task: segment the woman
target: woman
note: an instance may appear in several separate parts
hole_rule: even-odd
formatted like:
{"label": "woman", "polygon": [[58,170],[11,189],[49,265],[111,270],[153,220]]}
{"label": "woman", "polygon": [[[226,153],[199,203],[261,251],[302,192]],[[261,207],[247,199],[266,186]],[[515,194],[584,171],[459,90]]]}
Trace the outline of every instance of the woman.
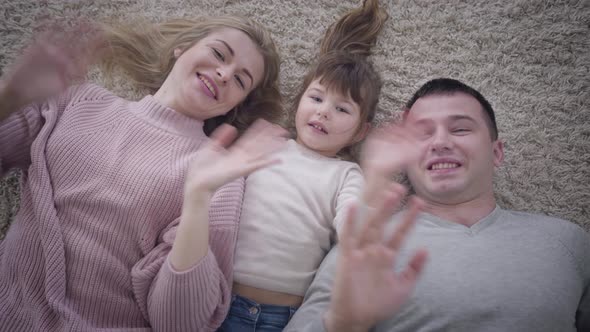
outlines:
{"label": "woman", "polygon": [[[47,34],[32,46],[0,82],[0,173],[5,174],[11,168],[23,168],[21,208],[0,248],[0,331],[32,331],[151,330],[198,331],[213,330],[223,321],[229,306],[233,255],[243,191],[243,178],[232,182],[202,198],[209,207],[209,224],[205,226],[201,240],[175,236],[182,209],[190,209],[194,197],[183,191],[189,161],[202,146],[215,147],[227,143],[226,137],[209,144],[203,127],[222,118],[242,129],[259,117],[274,119],[280,111],[278,84],[279,59],[270,34],[252,20],[236,17],[218,17],[196,21],[176,20],[154,27],[142,25],[134,29],[108,28],[101,34],[109,47],[106,62],[120,65],[138,84],[153,93],[136,102],[127,101],[94,84],[75,85],[64,91],[71,78],[83,74],[88,54],[96,54],[95,43],[79,30],[69,35]],[[239,144],[245,155],[254,155],[258,160],[235,160],[245,167],[262,167],[273,161],[267,158],[275,145]],[[272,126],[259,125],[256,133],[244,136],[245,142],[281,136],[283,132]],[[178,253],[190,248],[192,240],[200,243],[202,254],[186,262]],[[173,244],[177,254],[170,254]]]}

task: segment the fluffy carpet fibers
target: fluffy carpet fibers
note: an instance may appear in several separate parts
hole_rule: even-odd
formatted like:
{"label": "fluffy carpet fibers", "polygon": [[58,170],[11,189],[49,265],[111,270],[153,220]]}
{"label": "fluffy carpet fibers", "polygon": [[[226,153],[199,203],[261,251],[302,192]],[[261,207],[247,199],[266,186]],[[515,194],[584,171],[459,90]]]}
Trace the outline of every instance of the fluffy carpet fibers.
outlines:
{"label": "fluffy carpet fibers", "polygon": [[[505,143],[505,163],[497,170],[496,191],[499,204],[506,208],[541,213],[570,220],[590,231],[590,47],[590,2],[571,0],[540,1],[536,0],[499,0],[443,1],[429,0],[393,1],[383,1],[391,16],[375,50],[373,61],[382,75],[385,83],[380,103],[381,111],[377,121],[389,119],[400,111],[403,104],[420,85],[430,79],[443,76],[459,79],[479,89],[490,101],[496,111],[501,138]],[[39,20],[49,18],[65,22],[81,16],[99,19],[132,19],[140,15],[156,22],[168,18],[228,13],[245,15],[256,19],[272,31],[282,54],[282,90],[287,100],[291,98],[309,63],[313,60],[317,45],[326,27],[344,12],[359,4],[361,0],[220,0],[100,1],[88,0],[72,1],[5,0],[0,2],[0,69],[4,71],[31,37]],[[18,208],[18,175],[13,173],[0,182],[0,227],[4,233]],[[91,78],[125,97],[138,98],[138,94],[120,80],[108,82],[98,74]]]}

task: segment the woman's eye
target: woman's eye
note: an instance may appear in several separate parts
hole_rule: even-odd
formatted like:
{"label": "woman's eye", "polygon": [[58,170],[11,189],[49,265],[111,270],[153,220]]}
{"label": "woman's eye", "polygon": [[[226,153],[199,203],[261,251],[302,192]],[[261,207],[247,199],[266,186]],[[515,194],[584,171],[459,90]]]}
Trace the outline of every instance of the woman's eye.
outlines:
{"label": "woman's eye", "polygon": [[240,76],[236,75],[235,78],[236,76],[236,80],[239,86],[243,89],[245,89],[245,85],[243,81]]}
{"label": "woman's eye", "polygon": [[337,109],[340,113],[341,112],[349,114],[350,113],[347,109],[339,107],[337,107]]}
{"label": "woman's eye", "polygon": [[220,51],[214,48],[213,47],[213,52],[216,58],[217,58],[223,61],[224,60],[224,56],[223,55]]}
{"label": "woman's eye", "polygon": [[322,99],[319,97],[313,96],[309,97],[316,102],[322,102]]}

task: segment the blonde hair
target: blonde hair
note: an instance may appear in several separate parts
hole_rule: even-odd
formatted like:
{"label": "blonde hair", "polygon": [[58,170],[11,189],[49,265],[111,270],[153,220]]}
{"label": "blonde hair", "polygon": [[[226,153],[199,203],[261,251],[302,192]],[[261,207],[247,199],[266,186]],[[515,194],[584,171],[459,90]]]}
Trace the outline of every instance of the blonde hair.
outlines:
{"label": "blonde hair", "polygon": [[242,131],[259,117],[272,122],[279,121],[283,113],[279,82],[280,58],[269,31],[251,19],[238,16],[222,16],[220,17],[203,17],[195,20],[185,19],[174,19],[158,24],[140,21],[129,24],[103,24],[107,48],[101,64],[108,75],[112,75],[115,66],[123,70],[131,79],[138,88],[145,89],[152,94],[159,89],[171,71],[176,61],[174,50],[180,48],[183,52],[214,31],[223,28],[237,29],[245,33],[257,46],[263,58],[265,71],[261,81],[246,98],[243,102],[224,115],[204,121],[207,135],[222,122],[230,123]]}
{"label": "blonde hair", "polygon": [[[349,95],[361,107],[360,121],[357,132],[362,128],[364,123],[369,123],[373,121],[376,111],[382,84],[381,78],[368,59],[380,33],[389,16],[385,10],[380,8],[378,0],[364,0],[362,6],[350,11],[329,27],[322,40],[320,46],[319,58],[306,74],[294,101],[293,116],[303,95],[308,87],[314,80],[319,79],[321,84],[345,96]],[[352,144],[341,150],[337,155],[347,160],[356,160],[358,144]]]}

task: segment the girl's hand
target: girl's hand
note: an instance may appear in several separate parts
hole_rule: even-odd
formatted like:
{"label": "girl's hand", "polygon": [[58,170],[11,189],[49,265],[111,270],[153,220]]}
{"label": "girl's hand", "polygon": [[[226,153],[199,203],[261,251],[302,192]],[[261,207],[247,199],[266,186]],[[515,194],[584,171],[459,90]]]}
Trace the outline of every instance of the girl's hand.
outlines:
{"label": "girl's hand", "polygon": [[102,39],[98,29],[93,24],[80,22],[72,28],[67,30],[57,25],[50,26],[46,31],[38,35],[35,40],[24,52],[2,79],[0,86],[0,118],[7,117],[12,112],[23,106],[33,102],[41,102],[63,91],[75,80],[84,78],[90,65],[97,59]]}
{"label": "girl's hand", "polygon": [[274,153],[284,146],[288,133],[285,129],[263,120],[256,120],[234,144],[231,143],[237,138],[237,131],[234,127],[224,124],[214,131],[209,142],[196,153],[188,172],[185,190],[188,195],[196,191],[212,194],[221,186],[233,180],[251,173],[257,170],[279,162]]}
{"label": "girl's hand", "polygon": [[420,250],[413,256],[405,270],[399,274],[394,271],[396,256],[408,232],[413,226],[421,205],[420,201],[413,199],[399,227],[387,240],[383,240],[384,224],[399,203],[405,191],[397,184],[390,187],[373,216],[369,218],[360,231],[355,231],[354,217],[356,214],[353,208],[349,212],[347,220],[340,237],[340,250],[330,306],[324,317],[324,323],[329,331],[367,331],[378,322],[395,314],[410,296],[424,265],[427,255],[426,251]]}

